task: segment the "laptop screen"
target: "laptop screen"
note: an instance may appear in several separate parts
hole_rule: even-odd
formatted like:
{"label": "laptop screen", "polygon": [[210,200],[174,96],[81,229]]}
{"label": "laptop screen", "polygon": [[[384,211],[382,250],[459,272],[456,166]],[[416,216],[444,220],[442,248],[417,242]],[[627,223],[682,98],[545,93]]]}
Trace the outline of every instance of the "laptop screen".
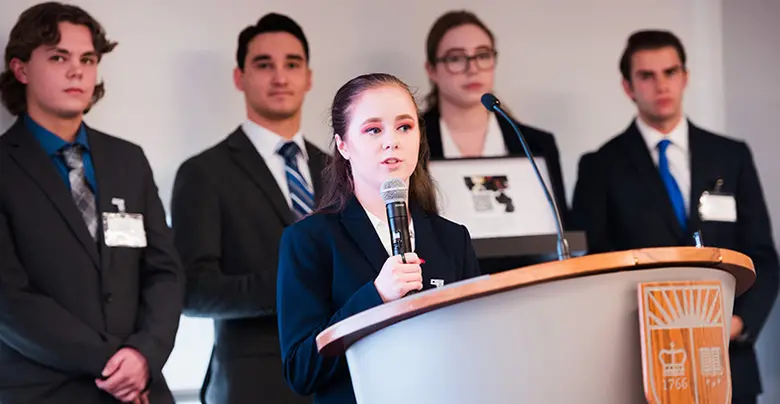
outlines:
{"label": "laptop screen", "polygon": [[[555,219],[543,191],[530,162],[526,157],[493,157],[483,158],[436,160],[430,162],[430,170],[436,184],[440,211],[441,216],[466,226],[474,239],[503,237],[512,237],[556,233]],[[535,161],[550,191],[550,182],[545,160],[541,157],[536,157]]]}

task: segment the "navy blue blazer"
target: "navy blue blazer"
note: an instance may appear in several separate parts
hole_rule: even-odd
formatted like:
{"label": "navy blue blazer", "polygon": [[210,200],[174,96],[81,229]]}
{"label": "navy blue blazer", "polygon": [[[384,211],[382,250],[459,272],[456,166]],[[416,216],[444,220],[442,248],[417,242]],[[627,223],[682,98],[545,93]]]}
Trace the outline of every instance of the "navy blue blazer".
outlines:
{"label": "navy blue blazer", "polygon": [[[383,303],[373,283],[388,256],[375,230],[360,203],[354,197],[341,212],[314,214],[286,228],[281,240],[277,289],[277,306],[281,349],[285,378],[293,390],[300,395],[314,394],[316,404],[343,403],[356,403],[345,356],[324,358],[318,353],[315,340],[317,335],[329,326],[358,313]],[[422,266],[424,290],[432,288],[431,279],[443,279],[447,284],[481,275],[469,233],[465,227],[424,211],[412,202],[410,208],[415,234],[415,252],[426,261]]]}

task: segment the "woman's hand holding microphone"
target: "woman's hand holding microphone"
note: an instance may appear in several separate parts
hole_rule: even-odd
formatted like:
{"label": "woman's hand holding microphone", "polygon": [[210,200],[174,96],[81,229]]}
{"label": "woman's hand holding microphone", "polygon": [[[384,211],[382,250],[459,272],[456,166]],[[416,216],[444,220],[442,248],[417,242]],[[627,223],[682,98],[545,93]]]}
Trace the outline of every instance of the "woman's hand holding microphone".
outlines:
{"label": "woman's hand holding microphone", "polygon": [[380,296],[385,303],[399,299],[403,297],[412,290],[422,290],[423,286],[423,281],[421,265],[424,261],[419,258],[415,253],[406,253],[403,258],[405,258],[405,263],[400,255],[395,255],[388,258],[385,262],[377,278],[375,279],[374,284]]}

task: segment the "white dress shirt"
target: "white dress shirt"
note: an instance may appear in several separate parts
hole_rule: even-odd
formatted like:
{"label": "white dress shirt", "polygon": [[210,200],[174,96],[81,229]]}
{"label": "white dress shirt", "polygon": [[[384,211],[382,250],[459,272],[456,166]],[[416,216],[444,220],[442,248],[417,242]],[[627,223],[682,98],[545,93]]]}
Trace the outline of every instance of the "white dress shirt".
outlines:
{"label": "white dress shirt", "polygon": [[[389,256],[392,256],[392,247],[389,226],[386,222],[377,217],[363,207],[383,245]],[[409,218],[409,229],[411,246],[413,252],[415,249],[415,242],[414,229],[411,217]]]}
{"label": "white dress shirt", "polygon": [[[490,113],[488,123],[485,141],[481,157],[496,157],[505,156],[508,154],[501,129],[498,122],[498,119],[495,113]],[[445,158],[461,158],[462,154],[452,137],[452,135],[445,123],[443,118],[440,118],[440,129],[442,141],[443,154]]]}
{"label": "white dress shirt", "polygon": [[[289,188],[287,183],[284,158],[277,152],[288,140],[273,132],[247,119],[242,125],[243,130],[257,151],[263,159],[275,179],[287,202],[288,206],[292,206]],[[301,151],[298,155],[297,162],[298,168],[310,189],[314,189],[311,180],[311,176],[308,164],[308,157],[304,138],[301,132],[297,132],[291,140],[295,142],[299,147]]]}
{"label": "white dress shirt", "polygon": [[644,139],[657,168],[659,159],[659,150],[658,145],[661,140],[668,139],[672,142],[666,150],[666,155],[669,162],[670,171],[676,182],[682,194],[683,199],[685,203],[685,209],[688,213],[690,204],[690,190],[691,178],[690,163],[689,140],[689,127],[687,119],[683,118],[667,135],[648,125],[640,118],[636,118],[636,124],[639,131]]}

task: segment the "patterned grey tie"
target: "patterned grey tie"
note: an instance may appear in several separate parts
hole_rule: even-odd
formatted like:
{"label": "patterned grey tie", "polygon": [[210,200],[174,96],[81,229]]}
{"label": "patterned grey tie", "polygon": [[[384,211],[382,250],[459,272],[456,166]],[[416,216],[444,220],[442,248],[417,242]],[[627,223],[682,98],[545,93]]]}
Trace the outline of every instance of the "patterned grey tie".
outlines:
{"label": "patterned grey tie", "polygon": [[98,224],[95,195],[90,188],[86,180],[85,171],[83,161],[83,150],[82,146],[77,144],[66,148],[61,151],[69,171],[69,180],[73,199],[82,216],[93,239],[96,239]]}

